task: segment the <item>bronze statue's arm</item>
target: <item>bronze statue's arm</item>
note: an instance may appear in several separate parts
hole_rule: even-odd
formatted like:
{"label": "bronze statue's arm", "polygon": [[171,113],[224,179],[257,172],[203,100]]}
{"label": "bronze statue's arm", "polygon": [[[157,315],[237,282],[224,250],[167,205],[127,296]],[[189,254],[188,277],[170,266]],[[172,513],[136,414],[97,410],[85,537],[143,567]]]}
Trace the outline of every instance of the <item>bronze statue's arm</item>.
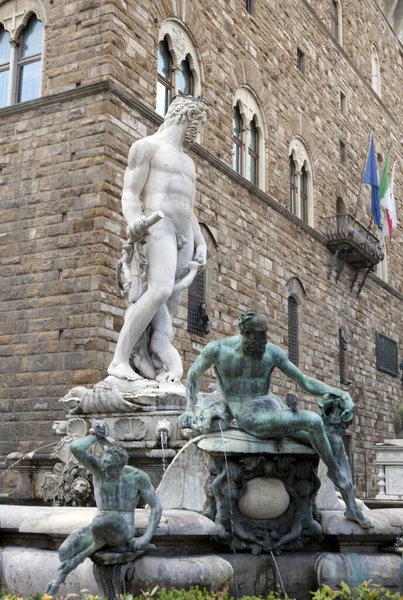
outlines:
{"label": "bronze statue's arm", "polygon": [[162,512],[162,506],[149,477],[146,473],[141,473],[139,491],[145,501],[151,508],[148,525],[143,535],[132,540],[131,544],[132,550],[139,550],[147,546],[150,542],[157,528],[161,518]]}
{"label": "bronze statue's arm", "polygon": [[74,457],[89,470],[93,474],[99,472],[99,462],[94,456],[86,451],[99,439],[96,435],[89,435],[79,439],[72,442],[69,447]]}
{"label": "bronze statue's arm", "polygon": [[310,394],[317,395],[333,394],[340,397],[353,404],[351,398],[348,393],[328,385],[314,378],[305,375],[289,360],[287,356],[280,348],[276,348],[275,359],[275,363],[278,368]]}
{"label": "bronze statue's arm", "polygon": [[211,342],[204,348],[190,369],[188,373],[186,388],[187,396],[186,412],[178,417],[178,422],[181,428],[191,427],[193,419],[193,411],[197,401],[197,396],[200,386],[200,377],[215,363],[217,350],[217,342]]}

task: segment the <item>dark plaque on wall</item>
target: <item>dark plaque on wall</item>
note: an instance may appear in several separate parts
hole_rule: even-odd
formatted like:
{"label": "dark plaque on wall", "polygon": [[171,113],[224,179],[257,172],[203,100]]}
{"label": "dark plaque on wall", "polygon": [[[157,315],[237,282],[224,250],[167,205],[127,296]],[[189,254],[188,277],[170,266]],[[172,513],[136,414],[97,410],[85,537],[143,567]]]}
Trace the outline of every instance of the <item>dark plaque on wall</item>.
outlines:
{"label": "dark plaque on wall", "polygon": [[381,371],[397,377],[398,375],[398,354],[397,343],[392,339],[387,337],[379,332],[376,332],[376,368]]}

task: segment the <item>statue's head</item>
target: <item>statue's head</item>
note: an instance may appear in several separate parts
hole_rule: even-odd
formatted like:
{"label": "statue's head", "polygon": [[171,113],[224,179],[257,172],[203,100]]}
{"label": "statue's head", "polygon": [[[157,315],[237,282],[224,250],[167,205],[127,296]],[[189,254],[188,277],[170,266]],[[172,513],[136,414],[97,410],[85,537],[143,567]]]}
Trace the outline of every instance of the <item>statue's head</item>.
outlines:
{"label": "statue's head", "polygon": [[160,126],[159,131],[175,125],[187,124],[188,126],[185,137],[185,145],[191,145],[204,124],[211,115],[211,111],[207,104],[203,100],[195,98],[191,96],[176,96],[171,103],[162,125]]}
{"label": "statue's head", "polygon": [[91,495],[91,484],[86,478],[82,477],[77,477],[72,484],[72,492],[73,498],[77,500],[81,500],[86,501]]}
{"label": "statue's head", "polygon": [[239,329],[243,339],[243,350],[245,354],[260,360],[262,359],[266,348],[267,340],[267,324],[263,314],[254,310],[249,310],[248,312],[242,315],[238,320]]}
{"label": "statue's head", "polygon": [[101,471],[106,481],[117,479],[119,477],[122,470],[127,464],[128,460],[128,455],[125,449],[116,445],[112,445],[107,447],[100,461],[100,465]]}

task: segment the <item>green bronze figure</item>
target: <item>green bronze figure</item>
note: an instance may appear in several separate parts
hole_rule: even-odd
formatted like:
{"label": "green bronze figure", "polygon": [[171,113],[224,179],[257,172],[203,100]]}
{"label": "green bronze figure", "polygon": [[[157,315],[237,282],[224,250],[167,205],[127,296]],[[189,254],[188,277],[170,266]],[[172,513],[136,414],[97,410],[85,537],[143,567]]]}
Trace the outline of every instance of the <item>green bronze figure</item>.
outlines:
{"label": "green bronze figure", "polygon": [[[143,471],[127,465],[128,457],[126,450],[107,439],[105,435],[105,424],[99,421],[90,431],[90,435],[70,443],[70,449],[76,459],[92,473],[96,503],[98,512],[90,525],[79,529],[70,534],[59,548],[59,555],[61,562],[58,576],[48,584],[45,593],[55,595],[69,573],[87,558],[101,549],[108,549],[118,553],[151,549],[150,541],[160,521],[162,508],[148,475]],[[134,511],[137,506],[140,495],[151,508],[149,523],[142,537],[135,537]],[[96,441],[105,446],[105,453],[98,459],[87,451]]]}
{"label": "green bronze figure", "polygon": [[277,346],[267,342],[267,324],[262,314],[255,311],[249,311],[239,319],[240,335],[209,343],[203,350],[189,371],[187,383],[187,411],[178,418],[179,424],[183,428],[192,426],[201,376],[211,367],[215,369],[223,398],[230,416],[236,420],[240,429],[254,436],[265,439],[289,436],[305,443],[309,442],[327,466],[329,477],[339,489],[346,504],[345,517],[358,523],[364,528],[372,528],[372,524],[363,514],[356,502],[350,472],[338,461],[328,437],[322,418],[313,411],[290,409],[277,397],[269,391],[272,373],[276,367],[310,394],[336,399],[343,404],[345,415],[352,415],[354,404],[349,394],[303,374],[288,358],[284,351]]}

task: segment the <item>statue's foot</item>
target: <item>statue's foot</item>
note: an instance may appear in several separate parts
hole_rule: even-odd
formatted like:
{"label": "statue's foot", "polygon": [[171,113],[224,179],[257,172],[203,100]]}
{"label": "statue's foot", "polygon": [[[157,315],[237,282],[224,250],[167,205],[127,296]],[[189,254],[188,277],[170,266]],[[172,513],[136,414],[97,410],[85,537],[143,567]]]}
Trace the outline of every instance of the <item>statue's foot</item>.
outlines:
{"label": "statue's foot", "polygon": [[59,581],[58,583],[57,579],[54,579],[48,584],[44,592],[44,594],[48,595],[53,596],[57,593],[60,586]]}
{"label": "statue's foot", "polygon": [[168,372],[163,372],[158,374],[156,378],[157,381],[162,382],[160,381],[175,383],[175,382],[180,380],[180,379],[177,374],[171,371],[166,371]]}
{"label": "statue's foot", "polygon": [[352,508],[347,508],[344,514],[345,518],[349,520],[353,521],[357,523],[364,529],[370,529],[375,527],[371,520],[366,518],[359,507],[357,506]]}
{"label": "statue's foot", "polygon": [[115,364],[112,362],[108,369],[108,374],[116,377],[120,379],[126,379],[130,381],[137,381],[143,379],[140,375],[133,370],[128,363]]}

